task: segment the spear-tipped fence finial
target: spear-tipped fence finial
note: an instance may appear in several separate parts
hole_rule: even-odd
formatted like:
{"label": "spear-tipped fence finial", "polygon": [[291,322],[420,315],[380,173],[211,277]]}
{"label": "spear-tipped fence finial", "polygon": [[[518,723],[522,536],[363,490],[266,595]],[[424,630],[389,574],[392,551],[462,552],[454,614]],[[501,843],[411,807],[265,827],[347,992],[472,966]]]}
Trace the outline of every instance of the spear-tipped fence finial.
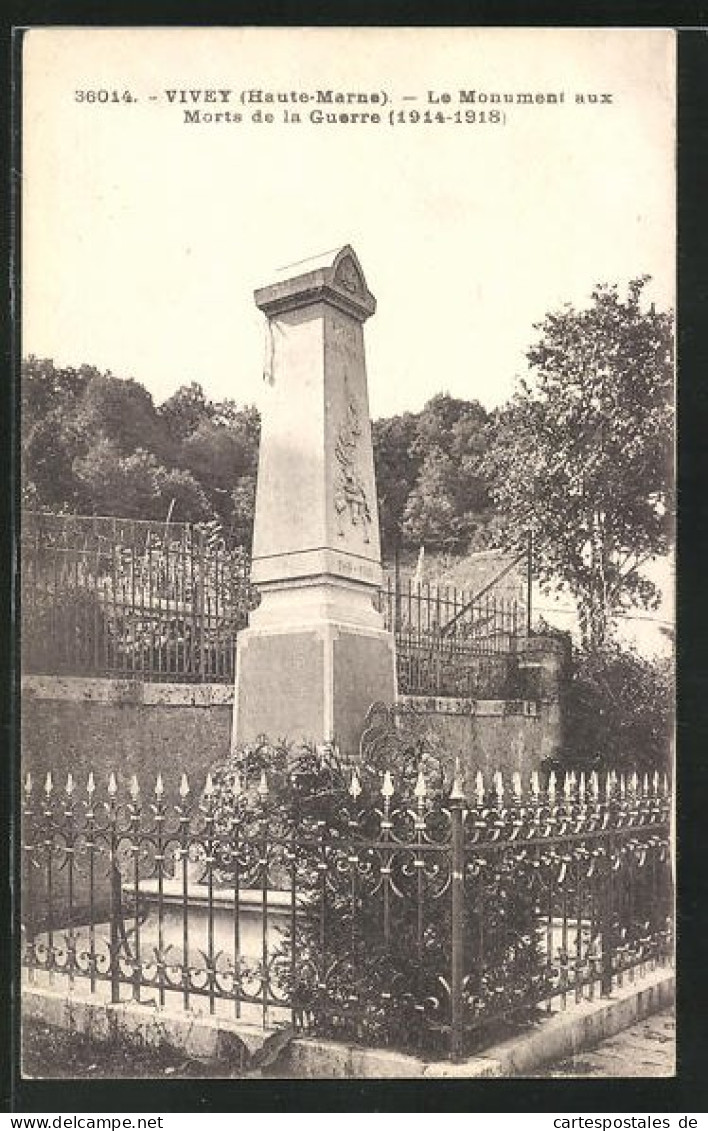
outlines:
{"label": "spear-tipped fence finial", "polygon": [[25,777],[24,787],[25,793],[29,796],[32,792],[33,787],[32,776],[30,772],[28,771]]}
{"label": "spear-tipped fence finial", "polygon": [[53,781],[51,771],[48,771],[46,775],[45,782],[44,790],[48,797],[51,795],[53,788]]}
{"label": "spear-tipped fence finial", "polygon": [[74,791],[74,782],[72,773],[69,770],[67,777],[65,788],[66,795],[70,798]]}
{"label": "spear-tipped fence finial", "polygon": [[86,790],[91,799],[96,789],[95,782],[93,771],[90,771],[88,777],[87,783]]}
{"label": "spear-tipped fence finial", "polygon": [[356,801],[362,792],[362,787],[355,767],[352,770],[351,780],[348,789],[350,796]]}
{"label": "spear-tipped fence finial", "polygon": [[184,801],[190,792],[190,788],[188,778],[185,772],[182,772],[179,788],[179,795]]}
{"label": "spear-tipped fence finial", "polygon": [[140,791],[140,787],[137,775],[133,774],[129,786],[129,791],[130,795],[134,802],[136,802],[138,798]]}
{"label": "spear-tipped fence finial", "polygon": [[533,770],[531,774],[531,792],[534,802],[538,801],[540,794],[540,782],[539,775],[537,770]]}
{"label": "spear-tipped fence finial", "polygon": [[449,801],[459,802],[464,801],[464,793],[460,760],[458,755],[455,759],[453,780],[449,797]]}
{"label": "spear-tipped fence finial", "polygon": [[522,799],[523,791],[521,775],[519,771],[514,771],[512,775],[512,790],[514,797],[517,802]]}
{"label": "spear-tipped fence finial", "polygon": [[385,800],[390,801],[390,799],[394,794],[395,790],[391,774],[389,770],[385,770],[383,781],[380,791]]}
{"label": "spear-tipped fence finial", "polygon": [[164,786],[162,776],[160,772],[158,772],[155,785],[154,792],[157,798],[159,799],[163,796],[164,792]]}
{"label": "spear-tipped fence finial", "polygon": [[414,790],[414,795],[420,804],[423,803],[427,795],[427,788],[424,775],[423,774],[422,769],[419,769]]}
{"label": "spear-tipped fence finial", "polygon": [[108,794],[111,798],[115,798],[118,789],[117,784],[115,773],[111,771],[109,778],[107,789]]}
{"label": "spear-tipped fence finial", "polygon": [[500,806],[503,804],[504,790],[504,783],[501,771],[497,770],[494,775],[494,789],[498,805]]}

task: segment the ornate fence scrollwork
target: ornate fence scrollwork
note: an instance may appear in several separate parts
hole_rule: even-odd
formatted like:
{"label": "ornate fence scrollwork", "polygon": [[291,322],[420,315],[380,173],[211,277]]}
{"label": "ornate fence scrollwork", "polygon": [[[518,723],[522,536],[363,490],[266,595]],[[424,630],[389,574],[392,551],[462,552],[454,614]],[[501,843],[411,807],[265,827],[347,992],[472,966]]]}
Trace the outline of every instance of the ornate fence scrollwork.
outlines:
{"label": "ornate fence scrollwork", "polygon": [[410,715],[376,704],[368,714],[359,763],[313,774],[307,759],[293,762],[281,780],[263,768],[243,780],[237,771],[194,791],[186,777],[144,790],[137,779],[80,782],[71,773],[61,789],[49,773],[41,787],[28,775],[24,790],[23,962],[29,979],[104,996],[230,1015],[269,1026],[287,1023],[330,1036],[459,1057],[513,1026],[602,993],[671,959],[672,950],[672,890],[669,784],[660,775],[573,773],[474,777],[466,782]]}

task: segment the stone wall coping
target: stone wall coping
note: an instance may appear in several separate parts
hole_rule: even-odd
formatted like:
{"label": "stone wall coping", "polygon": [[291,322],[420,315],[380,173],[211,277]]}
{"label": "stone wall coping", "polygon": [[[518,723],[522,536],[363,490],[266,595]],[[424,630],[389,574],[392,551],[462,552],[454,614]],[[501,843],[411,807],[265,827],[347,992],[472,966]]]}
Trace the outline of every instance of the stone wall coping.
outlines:
{"label": "stone wall coping", "polygon": [[[130,705],[146,707],[232,707],[234,698],[234,685],[209,683],[199,684],[159,683],[101,678],[63,677],[44,675],[24,674],[21,683],[21,694],[29,700],[34,699],[93,703],[107,705]],[[512,715],[537,718],[540,705],[534,700],[475,699],[460,697],[413,696],[403,695],[397,700],[420,714],[466,715],[481,717],[504,717]]]}
{"label": "stone wall coping", "polygon": [[35,699],[94,703],[108,705],[159,706],[168,707],[196,707],[233,706],[233,685],[229,683],[209,683],[189,684],[168,682],[157,683],[128,679],[71,677],[25,674],[21,678],[21,694],[28,699]]}
{"label": "stone wall coping", "polygon": [[[21,680],[21,693],[28,699],[48,699],[57,701],[102,703],[111,706],[162,707],[232,707],[234,696],[232,683],[146,683],[136,680],[88,679],[79,676],[39,675],[22,675]],[[397,701],[423,715],[472,715],[483,718],[504,717],[517,714],[532,719],[538,716],[538,702],[527,699],[472,699],[443,696],[400,696]]]}

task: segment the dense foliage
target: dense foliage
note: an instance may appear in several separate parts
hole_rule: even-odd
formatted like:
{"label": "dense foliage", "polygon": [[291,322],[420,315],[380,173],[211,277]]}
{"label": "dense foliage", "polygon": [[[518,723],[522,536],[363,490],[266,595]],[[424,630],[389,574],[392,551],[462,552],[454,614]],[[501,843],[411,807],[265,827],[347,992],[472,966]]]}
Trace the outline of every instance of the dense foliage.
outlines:
{"label": "dense foliage", "polygon": [[183,387],[158,407],[147,390],[136,381],[121,379],[86,365],[78,369],[55,367],[51,361],[29,357],[22,369],[22,441],[23,499],[34,508],[129,518],[219,523],[229,544],[251,545],[259,428],[259,416],[254,408],[238,408],[232,401],[209,402],[198,384]]}
{"label": "dense foliage", "polygon": [[647,659],[634,650],[609,643],[601,650],[579,650],[574,657],[572,676],[564,694],[564,721],[568,739],[563,755],[574,767],[587,768],[617,767],[638,772],[670,769],[674,720],[674,695],[673,666],[669,658]]}
{"label": "dense foliage", "polygon": [[535,531],[537,568],[542,581],[565,588],[576,601],[584,646],[601,649],[612,632],[613,618],[631,604],[654,607],[659,594],[641,569],[649,560],[667,551],[672,533],[673,378],[673,328],[671,316],[641,304],[646,277],[631,282],[624,298],[616,286],[596,286],[588,308],[563,307],[536,327],[541,336],[527,354],[531,376],[493,422],[486,464],[494,497],[510,541],[522,542],[529,528]]}
{"label": "dense foliage", "polygon": [[[260,423],[255,407],[238,407],[233,401],[211,402],[197,382],[182,387],[159,406],[140,383],[101,373],[93,367],[58,368],[50,361],[29,357],[22,370],[22,442],[24,499],[35,508],[143,519],[164,519],[169,512],[173,521],[219,521],[229,541],[251,546]],[[389,558],[402,549],[417,550],[422,543],[432,550],[462,551],[485,543],[491,512],[488,484],[481,470],[487,415],[481,405],[439,394],[420,411],[373,422],[373,435],[383,552]]]}
{"label": "dense foliage", "polygon": [[483,468],[483,458],[486,453],[488,414],[479,402],[457,399],[443,393],[431,399],[418,414],[410,413],[374,422],[373,434],[383,551],[387,558],[402,549],[416,549],[423,545],[430,550],[458,553],[489,546],[495,525],[489,480]]}

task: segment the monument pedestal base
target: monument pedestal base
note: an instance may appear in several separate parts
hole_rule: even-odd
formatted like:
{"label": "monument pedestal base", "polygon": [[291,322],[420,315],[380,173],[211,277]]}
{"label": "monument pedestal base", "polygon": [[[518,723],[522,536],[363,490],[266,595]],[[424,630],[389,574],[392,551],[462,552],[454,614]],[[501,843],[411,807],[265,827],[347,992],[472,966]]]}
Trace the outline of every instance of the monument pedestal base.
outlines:
{"label": "monument pedestal base", "polygon": [[[395,654],[392,634],[380,627],[381,619],[371,604],[371,592],[365,593],[359,607],[349,591],[346,595],[349,615],[344,619],[333,616],[343,595],[341,584],[321,584],[288,590],[281,587],[263,594],[263,603],[251,616],[251,627],[238,634],[233,745],[250,743],[263,734],[272,742],[284,739],[294,743],[335,741],[344,757],[356,757],[367,711],[373,701],[393,702],[396,695]],[[283,615],[287,604],[290,615],[286,622]]]}

